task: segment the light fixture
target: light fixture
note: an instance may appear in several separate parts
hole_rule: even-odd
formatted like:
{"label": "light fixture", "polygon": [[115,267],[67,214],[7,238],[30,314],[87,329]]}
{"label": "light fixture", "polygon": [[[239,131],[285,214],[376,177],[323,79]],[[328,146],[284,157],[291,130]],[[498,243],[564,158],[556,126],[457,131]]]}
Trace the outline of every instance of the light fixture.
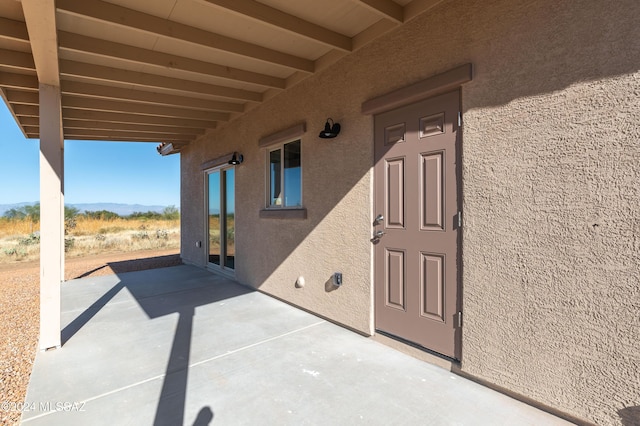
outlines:
{"label": "light fixture", "polygon": [[322,138],[334,138],[340,133],[341,127],[339,123],[334,123],[334,121],[330,118],[328,118],[325,124],[324,130],[320,132],[319,137]]}
{"label": "light fixture", "polygon": [[178,153],[180,152],[180,146],[172,143],[160,143],[156,148],[159,154],[163,156],[165,156]]}
{"label": "light fixture", "polygon": [[243,155],[236,152],[234,152],[231,158],[228,162],[228,164],[233,165],[238,165],[242,163],[243,161]]}

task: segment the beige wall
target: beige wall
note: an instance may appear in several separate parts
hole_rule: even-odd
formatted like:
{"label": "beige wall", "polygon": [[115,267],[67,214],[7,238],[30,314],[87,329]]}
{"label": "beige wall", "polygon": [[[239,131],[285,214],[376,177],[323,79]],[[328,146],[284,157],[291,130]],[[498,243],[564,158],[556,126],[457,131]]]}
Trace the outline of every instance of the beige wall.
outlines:
{"label": "beige wall", "polygon": [[[204,238],[202,162],[236,150],[245,154],[245,162],[236,169],[237,279],[364,333],[372,333],[371,212],[372,118],[359,113],[361,102],[467,62],[474,64],[474,80],[462,88],[464,120],[463,153],[464,226],[463,231],[463,371],[578,417],[600,424],[632,424],[640,409],[640,130],[640,30],[637,21],[640,5],[636,0],[563,2],[547,1],[449,1],[410,23],[191,145],[182,155],[182,254],[185,261],[204,265],[206,255],[193,243]],[[304,121],[309,129],[303,137],[303,194],[308,220],[259,219],[264,203],[265,153],[258,148],[258,138]],[[343,133],[334,140],[319,140],[317,134],[328,116],[343,124]],[[334,271],[344,272],[344,287],[328,293],[324,286]],[[308,282],[302,290],[293,286],[299,274]]]}

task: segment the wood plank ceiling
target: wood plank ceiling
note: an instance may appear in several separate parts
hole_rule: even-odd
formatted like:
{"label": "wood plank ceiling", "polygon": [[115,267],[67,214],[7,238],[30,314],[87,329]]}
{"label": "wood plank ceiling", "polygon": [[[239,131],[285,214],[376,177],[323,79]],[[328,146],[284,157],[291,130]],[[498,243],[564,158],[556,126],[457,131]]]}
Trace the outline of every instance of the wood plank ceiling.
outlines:
{"label": "wood plank ceiling", "polygon": [[26,138],[39,138],[38,83],[60,85],[62,96],[64,139],[71,140],[141,141],[171,143],[176,150],[223,122],[233,119],[307,77],[327,67],[385,33],[433,7],[443,0],[111,0],[0,0],[0,93]]}

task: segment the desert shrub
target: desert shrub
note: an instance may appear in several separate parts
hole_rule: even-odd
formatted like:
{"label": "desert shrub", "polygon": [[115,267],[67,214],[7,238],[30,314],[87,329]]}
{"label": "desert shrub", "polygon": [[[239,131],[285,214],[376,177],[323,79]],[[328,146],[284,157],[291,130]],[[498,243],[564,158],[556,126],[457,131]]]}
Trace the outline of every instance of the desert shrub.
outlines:
{"label": "desert shrub", "polygon": [[159,239],[168,239],[169,234],[167,230],[162,229],[158,229],[157,231],[156,229],[156,238]]}
{"label": "desert shrub", "polygon": [[98,241],[104,241],[106,240],[106,236],[102,233],[98,233],[97,235],[96,233],[95,239]]}
{"label": "desert shrub", "polygon": [[110,211],[104,210],[100,210],[102,211],[87,211],[82,214],[87,218],[98,220],[106,220],[106,221],[120,218],[120,216],[116,213]]}
{"label": "desert shrub", "polygon": [[148,211],[146,212],[135,212],[126,217],[128,218],[126,219],[142,219],[140,220],[162,219],[162,214],[157,212],[152,211]]}
{"label": "desert shrub", "polygon": [[211,234],[209,237],[209,241],[210,245],[215,247],[220,245],[220,237],[219,233],[215,234]]}
{"label": "desert shrub", "polygon": [[22,220],[26,219],[35,222],[39,222],[40,214],[40,205],[41,204],[37,203],[33,205],[27,205],[11,209],[5,212],[3,216],[9,219],[14,220]]}
{"label": "desert shrub", "polygon": [[144,240],[149,239],[149,233],[144,230],[143,230],[132,235],[132,239],[137,240]]}
{"label": "desert shrub", "polygon": [[79,215],[79,209],[75,207],[65,205],[64,210],[64,216],[65,220],[70,220],[75,218],[75,217]]}
{"label": "desert shrub", "polygon": [[14,248],[7,248],[3,249],[4,254],[8,256],[12,256],[17,254],[17,250]]}
{"label": "desert shrub", "polygon": [[180,213],[178,209],[173,205],[167,207],[163,210],[162,215],[163,219],[168,220],[178,220],[180,217]]}
{"label": "desert shrub", "polygon": [[65,235],[69,234],[72,230],[76,228],[77,224],[76,220],[75,218],[65,219],[65,228],[64,226],[65,231]]}
{"label": "desert shrub", "polygon": [[67,238],[66,237],[64,243],[65,247],[65,252],[69,251],[71,249],[75,246],[75,238],[71,237]]}
{"label": "desert shrub", "polygon": [[107,227],[101,228],[98,230],[98,234],[105,234],[116,233],[124,231],[126,228],[119,226],[114,226],[110,227]]}
{"label": "desert shrub", "polygon": [[19,239],[19,245],[21,245],[26,246],[39,244],[40,240],[40,234],[39,232],[35,232],[30,234],[26,237]]}

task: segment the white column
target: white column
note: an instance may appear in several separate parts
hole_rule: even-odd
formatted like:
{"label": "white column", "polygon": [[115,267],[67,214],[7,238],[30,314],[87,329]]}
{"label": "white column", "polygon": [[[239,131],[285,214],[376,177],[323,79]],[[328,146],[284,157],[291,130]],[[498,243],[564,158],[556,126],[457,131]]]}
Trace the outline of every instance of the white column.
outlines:
{"label": "white column", "polygon": [[41,350],[61,347],[60,287],[64,277],[64,197],[63,191],[64,171],[64,147],[60,87],[40,84],[39,88],[40,114],[40,275],[40,339],[39,346]]}

